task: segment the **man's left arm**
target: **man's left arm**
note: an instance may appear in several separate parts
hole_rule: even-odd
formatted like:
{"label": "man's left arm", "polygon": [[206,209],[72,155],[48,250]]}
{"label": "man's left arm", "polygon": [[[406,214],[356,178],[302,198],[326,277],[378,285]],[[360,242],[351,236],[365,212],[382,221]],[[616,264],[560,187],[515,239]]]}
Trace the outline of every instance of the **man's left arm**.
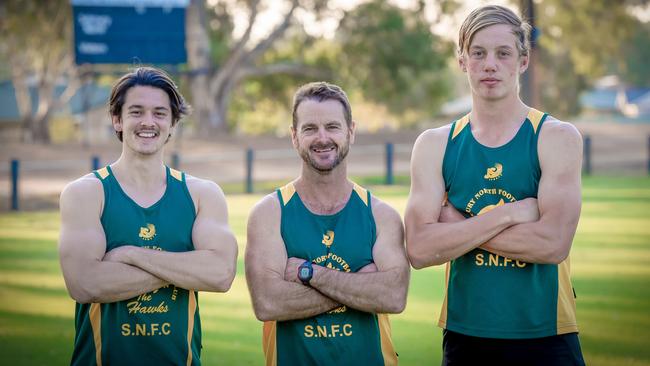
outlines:
{"label": "man's left arm", "polygon": [[228,225],[227,216],[227,204],[223,193],[216,183],[192,177],[188,177],[188,188],[198,208],[192,231],[192,239],[195,250],[184,252],[167,252],[131,246],[122,246],[107,253],[104,260],[123,262],[140,268],[168,282],[185,289],[216,292],[226,292],[230,288],[236,272],[237,246],[236,240]]}
{"label": "man's left arm", "polygon": [[[373,249],[373,259],[376,271],[368,270],[371,266],[367,266],[361,271],[354,273],[349,273],[326,268],[318,265],[313,265],[314,270],[310,285],[326,296],[342,304],[358,310],[376,313],[401,313],[405,307],[408,288],[410,270],[404,246],[402,221],[398,213],[388,205],[375,198],[372,202],[377,231],[377,237]],[[296,275],[298,266],[305,260],[296,258],[289,258],[285,279],[299,282]]]}
{"label": "man's left arm", "polygon": [[481,246],[485,250],[513,259],[533,263],[560,263],[568,256],[576,230],[581,210],[581,185],[582,137],[574,126],[557,120],[549,120],[543,126],[539,136],[538,153],[541,171],[538,193],[539,221],[516,225],[505,230]]}

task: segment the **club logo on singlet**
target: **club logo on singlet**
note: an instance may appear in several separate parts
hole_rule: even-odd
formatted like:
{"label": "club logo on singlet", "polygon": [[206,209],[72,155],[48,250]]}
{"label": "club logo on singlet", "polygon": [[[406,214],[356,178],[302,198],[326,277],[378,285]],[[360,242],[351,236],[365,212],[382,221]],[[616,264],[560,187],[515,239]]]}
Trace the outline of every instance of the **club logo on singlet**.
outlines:
{"label": "club logo on singlet", "polygon": [[479,211],[477,215],[480,215],[485,213],[497,207],[502,206],[505,204],[504,200],[502,199],[501,198],[497,204],[489,205],[488,205],[484,207]]}
{"label": "club logo on singlet", "polygon": [[156,229],[154,224],[149,223],[148,222],[146,227],[141,227],[140,230],[139,237],[143,239],[144,240],[151,240],[155,237],[156,233]]}
{"label": "club logo on singlet", "polygon": [[492,181],[499,179],[502,176],[503,168],[502,164],[498,163],[497,163],[492,167],[487,168],[486,174],[484,176],[485,179]]}
{"label": "club logo on singlet", "polygon": [[322,244],[323,244],[328,248],[330,248],[333,243],[335,233],[331,230],[328,230],[323,236]]}

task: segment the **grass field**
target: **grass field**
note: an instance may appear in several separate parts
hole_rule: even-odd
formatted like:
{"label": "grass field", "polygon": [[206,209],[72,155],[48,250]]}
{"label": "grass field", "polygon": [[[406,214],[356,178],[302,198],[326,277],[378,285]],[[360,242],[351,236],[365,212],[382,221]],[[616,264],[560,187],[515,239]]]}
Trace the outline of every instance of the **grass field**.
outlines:
{"label": "grass field", "polygon": [[[577,310],[585,359],[589,365],[650,365],[650,178],[612,178],[585,178],[582,215],[571,255],[574,287],[577,293]],[[74,302],[67,296],[57,258],[58,216],[56,212],[0,214],[0,354],[4,365],[62,365],[69,363],[74,335]],[[240,256],[237,276],[230,292],[226,294],[200,294],[203,334],[203,364],[208,365],[263,365],[261,346],[261,323],[254,318],[243,274],[243,253],[245,245],[245,225],[247,214],[260,195],[229,195],[230,221],[240,244]],[[413,271],[406,311],[392,318],[394,340],[402,365],[440,364],[441,332],[435,325],[443,295],[444,267]],[[385,187],[371,187],[374,193],[403,212],[408,186]]]}

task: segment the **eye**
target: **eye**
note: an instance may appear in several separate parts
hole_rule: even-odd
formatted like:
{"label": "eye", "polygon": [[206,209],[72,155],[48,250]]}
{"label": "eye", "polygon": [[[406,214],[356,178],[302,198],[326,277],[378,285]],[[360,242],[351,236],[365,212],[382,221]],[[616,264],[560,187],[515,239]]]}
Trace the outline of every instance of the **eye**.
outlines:
{"label": "eye", "polygon": [[136,117],[141,115],[141,111],[137,110],[133,110],[129,112],[129,115],[132,116]]}
{"label": "eye", "polygon": [[477,50],[475,50],[470,53],[470,55],[473,57],[482,57],[483,55],[483,51]]}
{"label": "eye", "polygon": [[333,130],[341,129],[339,128],[341,127],[337,124],[331,124],[333,125],[328,125],[328,129]]}
{"label": "eye", "polygon": [[505,58],[510,56],[512,54],[508,51],[500,51],[498,54],[499,57]]}
{"label": "eye", "polygon": [[164,112],[157,112],[155,113],[156,117],[161,118],[163,118],[167,116],[168,115]]}

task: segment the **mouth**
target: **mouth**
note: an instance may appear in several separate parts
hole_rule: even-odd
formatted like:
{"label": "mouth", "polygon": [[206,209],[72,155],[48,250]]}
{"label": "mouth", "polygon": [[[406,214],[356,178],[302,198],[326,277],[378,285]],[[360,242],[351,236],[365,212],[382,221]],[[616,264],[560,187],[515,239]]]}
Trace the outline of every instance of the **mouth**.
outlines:
{"label": "mouth", "polygon": [[332,151],[334,151],[335,147],[336,146],[331,145],[330,146],[324,147],[320,146],[312,147],[311,150],[312,151],[316,153],[326,153]]}
{"label": "mouth", "polygon": [[500,82],[500,80],[495,78],[485,78],[480,80],[481,82],[489,85],[493,85],[499,82]]}
{"label": "mouth", "polygon": [[148,139],[155,138],[158,136],[158,132],[154,131],[146,130],[142,131],[138,131],[135,133],[137,137],[142,138]]}

